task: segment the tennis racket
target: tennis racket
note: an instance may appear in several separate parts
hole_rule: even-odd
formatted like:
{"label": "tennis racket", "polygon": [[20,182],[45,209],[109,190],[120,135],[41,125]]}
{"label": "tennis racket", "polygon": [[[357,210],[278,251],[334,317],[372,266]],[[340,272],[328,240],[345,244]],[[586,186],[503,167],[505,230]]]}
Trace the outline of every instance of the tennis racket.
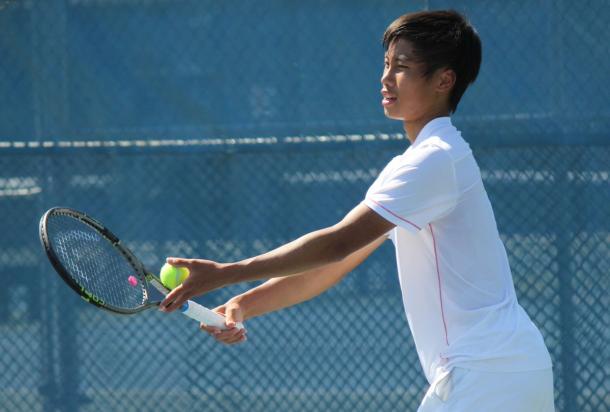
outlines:
{"label": "tennis racket", "polygon": [[[55,270],[66,283],[88,303],[117,314],[129,315],[160,306],[160,301],[150,301],[151,286],[164,297],[170,290],[161,283],[159,278],[146,269],[141,262],[116,236],[100,223],[83,213],[69,208],[52,208],[43,215],[40,222],[39,233],[42,245]],[[182,313],[195,320],[211,326],[226,329],[224,317],[197,303],[189,300],[181,308]],[[236,327],[243,328],[239,323]]]}

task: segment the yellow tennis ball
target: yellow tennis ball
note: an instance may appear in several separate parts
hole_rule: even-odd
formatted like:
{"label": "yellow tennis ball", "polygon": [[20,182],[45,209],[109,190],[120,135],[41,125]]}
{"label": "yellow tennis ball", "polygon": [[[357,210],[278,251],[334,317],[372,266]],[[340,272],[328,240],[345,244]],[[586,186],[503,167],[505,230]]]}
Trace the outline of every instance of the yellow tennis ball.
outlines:
{"label": "yellow tennis ball", "polygon": [[181,284],[188,277],[189,273],[188,268],[184,267],[175,267],[167,263],[161,268],[160,279],[164,286],[172,290]]}

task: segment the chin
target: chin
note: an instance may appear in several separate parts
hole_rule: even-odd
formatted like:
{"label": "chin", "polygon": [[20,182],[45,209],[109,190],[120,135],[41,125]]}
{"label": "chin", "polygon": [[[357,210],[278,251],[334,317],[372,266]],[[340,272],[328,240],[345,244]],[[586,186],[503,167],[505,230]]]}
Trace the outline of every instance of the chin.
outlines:
{"label": "chin", "polygon": [[404,120],[402,116],[392,112],[392,111],[385,109],[384,108],[384,113],[387,118],[394,120]]}

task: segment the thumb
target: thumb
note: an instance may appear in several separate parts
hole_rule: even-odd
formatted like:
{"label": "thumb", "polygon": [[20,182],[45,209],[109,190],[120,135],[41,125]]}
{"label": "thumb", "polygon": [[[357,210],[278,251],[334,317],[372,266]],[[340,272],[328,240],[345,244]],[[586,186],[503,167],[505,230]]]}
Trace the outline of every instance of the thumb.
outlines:
{"label": "thumb", "polygon": [[228,328],[234,327],[238,324],[243,323],[244,319],[243,312],[240,306],[234,304],[230,304],[225,307],[225,323]]}
{"label": "thumb", "polygon": [[226,308],[226,307],[224,304],[212,309],[213,311],[222,315],[225,316]]}

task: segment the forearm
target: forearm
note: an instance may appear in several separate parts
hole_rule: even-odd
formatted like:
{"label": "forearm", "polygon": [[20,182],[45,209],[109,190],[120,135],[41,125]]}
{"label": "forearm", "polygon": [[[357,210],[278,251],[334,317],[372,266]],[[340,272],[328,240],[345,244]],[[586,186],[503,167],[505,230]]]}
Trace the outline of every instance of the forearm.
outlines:
{"label": "forearm", "polygon": [[342,258],[341,253],[333,244],[333,237],[327,228],[310,233],[271,251],[255,257],[229,264],[224,267],[233,274],[232,279],[234,283],[254,280],[289,276],[315,269],[336,262]]}
{"label": "forearm", "polygon": [[269,280],[255,288],[248,291],[232,299],[236,303],[241,307],[244,314],[244,320],[289,307],[308,300],[320,294],[340,281],[344,274],[325,274],[327,267],[323,267],[289,277],[274,278]]}
{"label": "forearm", "polygon": [[355,208],[340,222],[334,226],[312,232],[298,239],[267,253],[235,263],[227,264],[222,266],[223,277],[222,282],[226,284],[269,278],[289,276],[315,269],[323,266],[340,262],[353,253],[363,248],[388,232],[394,225],[386,221],[362,204]]}
{"label": "forearm", "polygon": [[[168,312],[174,311],[190,298],[230,284],[254,280],[291,276],[312,271],[327,265],[339,264],[351,255],[376,242],[396,226],[382,217],[361,202],[340,222],[328,228],[316,231],[267,253],[235,263],[222,263],[201,259],[168,258],[167,263],[188,269],[191,273],[184,282],[168,294],[161,304],[161,309]],[[303,298],[292,297],[288,302],[279,302],[278,307]]]}
{"label": "forearm", "polygon": [[381,245],[386,237],[382,237],[338,262],[334,262],[293,276],[276,278],[270,280],[232,299],[236,303],[240,305],[246,319],[258,316],[285,308],[312,299],[338,283],[346,274],[350,272],[361,263],[376,249]]}

